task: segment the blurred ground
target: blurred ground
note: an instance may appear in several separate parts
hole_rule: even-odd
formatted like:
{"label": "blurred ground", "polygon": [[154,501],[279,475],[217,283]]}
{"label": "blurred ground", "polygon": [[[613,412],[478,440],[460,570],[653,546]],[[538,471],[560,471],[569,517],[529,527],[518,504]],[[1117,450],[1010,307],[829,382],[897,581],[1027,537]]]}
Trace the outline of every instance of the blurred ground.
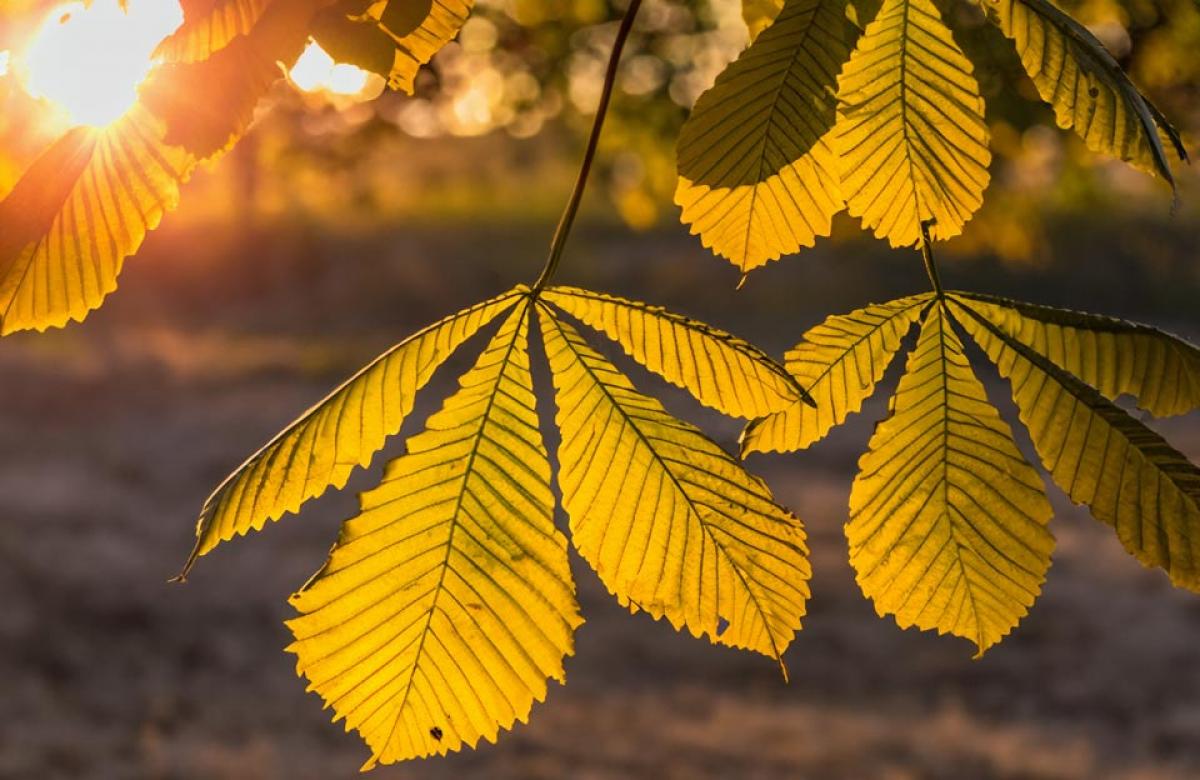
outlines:
{"label": "blurred ground", "polygon": [[[285,599],[321,562],[341,520],[379,469],[355,477],[349,489],[202,560],[187,586],[166,585],[190,548],[194,516],[207,494],[232,467],[359,365],[424,323],[534,276],[549,230],[427,225],[350,238],[260,225],[252,239],[230,240],[213,230],[167,228],[124,271],[121,290],[82,327],[4,339],[0,350],[0,778],[350,778],[369,752],[330,720],[292,671]],[[978,662],[963,641],[897,629],[857,593],[841,530],[854,463],[884,407],[879,399],[812,452],[750,461],[808,526],[816,571],[809,617],[786,658],[792,682],[784,685],[772,661],[711,646],[615,607],[586,566],[575,560],[585,617],[565,687],[552,686],[547,702],[498,744],[456,756],[376,770],[377,778],[519,777],[956,778],[1181,778],[1200,776],[1200,598],[1180,592],[1124,554],[1112,534],[1054,491],[1059,548],[1042,598],[1013,636]],[[736,274],[678,229],[644,236],[591,226],[580,231],[569,250],[561,280],[648,299],[727,327],[779,354],[822,315],[924,289],[918,258],[868,243],[839,245],[772,265],[733,296]],[[1067,223],[1058,229],[1057,265],[1009,270],[985,258],[944,268],[945,283],[1144,319],[1200,338],[1195,228]],[[713,417],[655,382],[643,382],[732,447],[738,425]],[[1178,448],[1200,459],[1200,415],[1158,426]],[[405,429],[413,430],[453,383],[453,371],[440,373]],[[994,372],[980,368],[997,403],[1012,412]]]}

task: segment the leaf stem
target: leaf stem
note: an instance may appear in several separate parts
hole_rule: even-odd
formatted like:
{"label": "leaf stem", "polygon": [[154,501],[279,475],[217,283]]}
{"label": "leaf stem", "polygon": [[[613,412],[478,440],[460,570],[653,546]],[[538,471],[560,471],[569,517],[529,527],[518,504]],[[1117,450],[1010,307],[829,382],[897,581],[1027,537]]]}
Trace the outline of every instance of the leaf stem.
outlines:
{"label": "leaf stem", "polygon": [[641,0],[631,0],[621,21],[607,65],[603,87],[588,141],[573,190],[555,231],[545,265],[532,288],[532,295],[536,298],[555,273],[560,262],[565,244],[574,222],[588,180],[615,83],[620,57],[641,4]]}
{"label": "leaf stem", "polygon": [[932,250],[932,241],[929,229],[934,221],[930,220],[921,222],[922,241],[921,246],[921,251],[928,277],[939,300],[944,300],[945,296]]}

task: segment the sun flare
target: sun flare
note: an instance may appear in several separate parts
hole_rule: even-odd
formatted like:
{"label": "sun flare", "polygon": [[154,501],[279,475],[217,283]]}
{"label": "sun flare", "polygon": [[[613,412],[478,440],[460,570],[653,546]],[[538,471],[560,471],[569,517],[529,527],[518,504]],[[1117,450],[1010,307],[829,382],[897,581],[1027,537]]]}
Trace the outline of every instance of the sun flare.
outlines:
{"label": "sun flare", "polygon": [[45,99],[61,110],[72,124],[104,126],[118,119],[133,106],[137,99],[137,89],[153,65],[151,55],[158,43],[182,23],[182,12],[178,3],[167,0],[131,0],[125,13],[116,0],[95,0],[89,7],[75,1],[52,9],[32,38],[22,57],[20,70],[25,88],[32,96]]}

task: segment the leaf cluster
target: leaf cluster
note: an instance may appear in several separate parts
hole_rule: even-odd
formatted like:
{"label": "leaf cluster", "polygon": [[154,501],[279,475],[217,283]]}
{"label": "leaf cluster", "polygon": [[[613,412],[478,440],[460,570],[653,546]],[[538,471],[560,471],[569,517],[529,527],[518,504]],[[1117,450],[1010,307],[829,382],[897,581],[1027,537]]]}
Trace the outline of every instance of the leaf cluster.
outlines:
{"label": "leaf cluster", "polygon": [[522,286],[429,326],[386,352],[281,433],[232,474],[208,500],[198,523],[196,548],[184,571],[221,542],[262,527],[333,486],[341,487],[355,468],[366,465],[411,412],[417,392],[450,355],[492,321],[502,322],[452,394],[387,469],[379,486],[361,495],[361,514],[346,521],[326,563],[291,600],[300,616],[290,621],[299,673],[374,751],[368,766],[459,749],[526,719],[533,703],[545,698],[547,678],[563,680],[563,657],[573,652],[573,632],[582,622],[567,559],[566,540],[555,526],[550,459],[540,429],[528,336],[535,317],[554,389],[559,438],[556,480],[573,545],[622,604],[717,643],[781,658],[804,616],[809,568],[803,528],[740,463],[693,426],[670,415],[656,399],[638,392],[622,372],[587,343],[568,316],[609,337],[640,364],[722,413],[749,419],[807,402],[807,396],[789,375],[753,346],[723,331],[645,304],[573,288],[551,287],[537,294]]}
{"label": "leaf cluster", "polygon": [[[937,240],[955,237],[981,205],[991,159],[984,103],[971,61],[956,40],[941,6],[930,0],[883,0],[878,9],[848,0],[788,0],[780,5],[748,2],[744,13],[757,38],[700,99],[679,137],[677,202],[683,209],[682,218],[709,248],[746,272],[829,236],[833,216],[844,208],[874,234],[897,247],[921,245],[923,223]],[[997,0],[983,3],[989,20],[1010,40],[1042,98],[1053,107],[1058,125],[1076,131],[1092,150],[1112,155],[1160,176],[1174,187],[1168,154],[1188,159],[1178,134],[1089,30],[1046,0]]]}

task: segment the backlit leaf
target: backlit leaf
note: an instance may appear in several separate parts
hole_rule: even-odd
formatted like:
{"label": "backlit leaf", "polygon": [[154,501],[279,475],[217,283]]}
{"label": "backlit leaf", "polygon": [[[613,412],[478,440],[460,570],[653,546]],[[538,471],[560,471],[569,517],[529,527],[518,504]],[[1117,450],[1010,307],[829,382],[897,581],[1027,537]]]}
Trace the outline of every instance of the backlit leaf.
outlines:
{"label": "backlit leaf", "polygon": [[785,452],[803,449],[820,440],[834,427],[844,422],[849,415],[860,410],[864,401],[871,396],[904,338],[932,296],[926,294],[866,307],[846,315],[832,316],[804,334],[802,341],[786,355],[785,367],[813,396],[816,406],[793,401],[786,409],[754,421],[746,429],[742,439],[742,454],[753,452]]}
{"label": "backlit leaf", "polygon": [[160,43],[155,52],[155,58],[170,62],[197,62],[205,59],[226,46],[237,37],[250,32],[272,0],[180,0],[185,20],[178,29]]}
{"label": "backlit leaf", "polygon": [[1013,396],[1024,424],[1028,427],[1037,452],[1056,483],[1076,502],[1087,505],[1096,518],[1114,527],[1124,547],[1145,565],[1165,569],[1175,585],[1200,591],[1200,470],[1155,433],[1106,399],[1095,390],[987,320],[974,306],[953,302],[960,321],[1012,385]]}
{"label": "backlit leaf", "polygon": [[1140,407],[1157,416],[1184,414],[1200,407],[1200,349],[1178,337],[1151,327],[1114,318],[1013,301],[991,296],[964,293],[955,295],[1003,330],[1058,366],[1095,388],[1110,401],[1124,394],[1133,395]]}
{"label": "backlit leaf", "polygon": [[921,240],[921,223],[933,220],[932,235],[943,240],[956,235],[979,207],[989,179],[990,156],[983,104],[971,64],[953,38],[932,0],[886,0],[874,20],[868,25],[840,78],[838,122],[834,147],[840,161],[842,186],[849,210],[880,238],[887,238],[893,247],[916,246]]}
{"label": "backlit leaf", "polygon": [[258,102],[297,60],[304,48],[314,14],[330,0],[280,0],[270,4],[249,32],[236,38],[206,59],[196,62],[167,62],[154,69],[140,89],[141,101],[167,123],[167,142],[183,146],[201,158],[208,158],[227,149],[250,125]]}
{"label": "backlit leaf", "polygon": [[549,459],[539,430],[527,349],[529,304],[526,298],[514,310],[476,363],[460,380],[461,387],[428,422],[427,430],[409,440],[409,453],[389,463],[382,485],[362,495],[362,513],[347,521],[326,565],[291,602],[302,615],[288,622],[297,640],[289,649],[298,656],[298,667],[329,706],[367,741],[374,754],[363,768],[474,746],[481,737],[494,742],[500,729],[526,721],[533,703],[545,699],[548,678],[564,681],[563,658],[573,652],[573,631],[580,623],[564,538],[554,527]]}
{"label": "backlit leaf", "polygon": [[554,287],[543,292],[544,299],[612,338],[635,360],[673,384],[686,389],[703,403],[733,417],[754,418],[785,408],[791,403],[802,404],[803,389],[773,361],[755,346],[728,333],[658,307],[576,288]]}
{"label": "backlit leaf", "polygon": [[[469,16],[475,0],[381,0],[371,4],[368,13],[346,16],[319,33],[321,42],[330,44],[329,52],[336,60],[352,63],[387,77],[390,88],[412,94],[416,73],[444,46],[455,38]],[[382,45],[385,40],[390,42],[391,51],[385,56]],[[330,13],[339,13],[335,7]]]}
{"label": "backlit leaf", "polygon": [[1053,540],[1046,527],[1052,513],[1039,476],[1018,451],[1010,430],[987,399],[962,350],[962,345],[938,303],[930,308],[893,402],[892,414],[877,427],[852,488],[847,532],[851,561],[864,594],[873,600],[879,614],[893,614],[901,627],[915,626],[964,637],[976,643],[980,655],[1017,625],[1037,597],[1050,562]]}
{"label": "backlit leaf", "polygon": [[0,335],[22,330],[64,326],[70,320],[80,321],[113,290],[124,259],[136,251],[147,234],[178,203],[180,183],[189,176],[195,161],[189,153],[163,143],[164,125],[139,106],[104,129],[75,128],[54,144],[29,169],[0,206]]}
{"label": "backlit leaf", "polygon": [[1116,61],[1090,31],[1047,0],[989,0],[983,4],[1006,36],[1013,40],[1021,60],[1042,98],[1052,106],[1060,127],[1073,128],[1091,150],[1109,154],[1160,175],[1174,187],[1174,182],[1160,134],[1172,144],[1180,159],[1187,160],[1187,156],[1177,133],[1132,83]]}
{"label": "backlit leaf", "polygon": [[845,15],[845,0],[788,0],[774,23],[719,76],[714,86],[701,96],[681,132],[678,147],[679,183],[674,200],[683,208],[682,220],[701,236],[703,243],[745,271],[814,243],[816,236],[829,235],[832,218],[844,205],[829,136],[835,124],[837,74],[850,55],[855,32]]}
{"label": "backlit leaf", "polygon": [[560,486],[575,546],[621,603],[718,642],[780,658],[804,616],[810,572],[803,531],[797,519],[775,504],[767,487],[692,426],[668,415],[657,401],[635,391],[626,377],[583,341],[577,332],[542,306],[540,322],[555,389],[562,441],[558,453]]}
{"label": "backlit leaf", "polygon": [[478,330],[514,304],[526,290],[521,287],[435,323],[393,347],[321,401],[235,470],[207,500],[197,523],[197,543],[181,575],[186,575],[196,558],[237,535],[260,529],[269,521],[298,510],[304,502],[324,492],[330,486],[341,488],[355,468],[367,465],[389,436],[395,434],[412,408],[416,392],[429,380],[437,367]]}

